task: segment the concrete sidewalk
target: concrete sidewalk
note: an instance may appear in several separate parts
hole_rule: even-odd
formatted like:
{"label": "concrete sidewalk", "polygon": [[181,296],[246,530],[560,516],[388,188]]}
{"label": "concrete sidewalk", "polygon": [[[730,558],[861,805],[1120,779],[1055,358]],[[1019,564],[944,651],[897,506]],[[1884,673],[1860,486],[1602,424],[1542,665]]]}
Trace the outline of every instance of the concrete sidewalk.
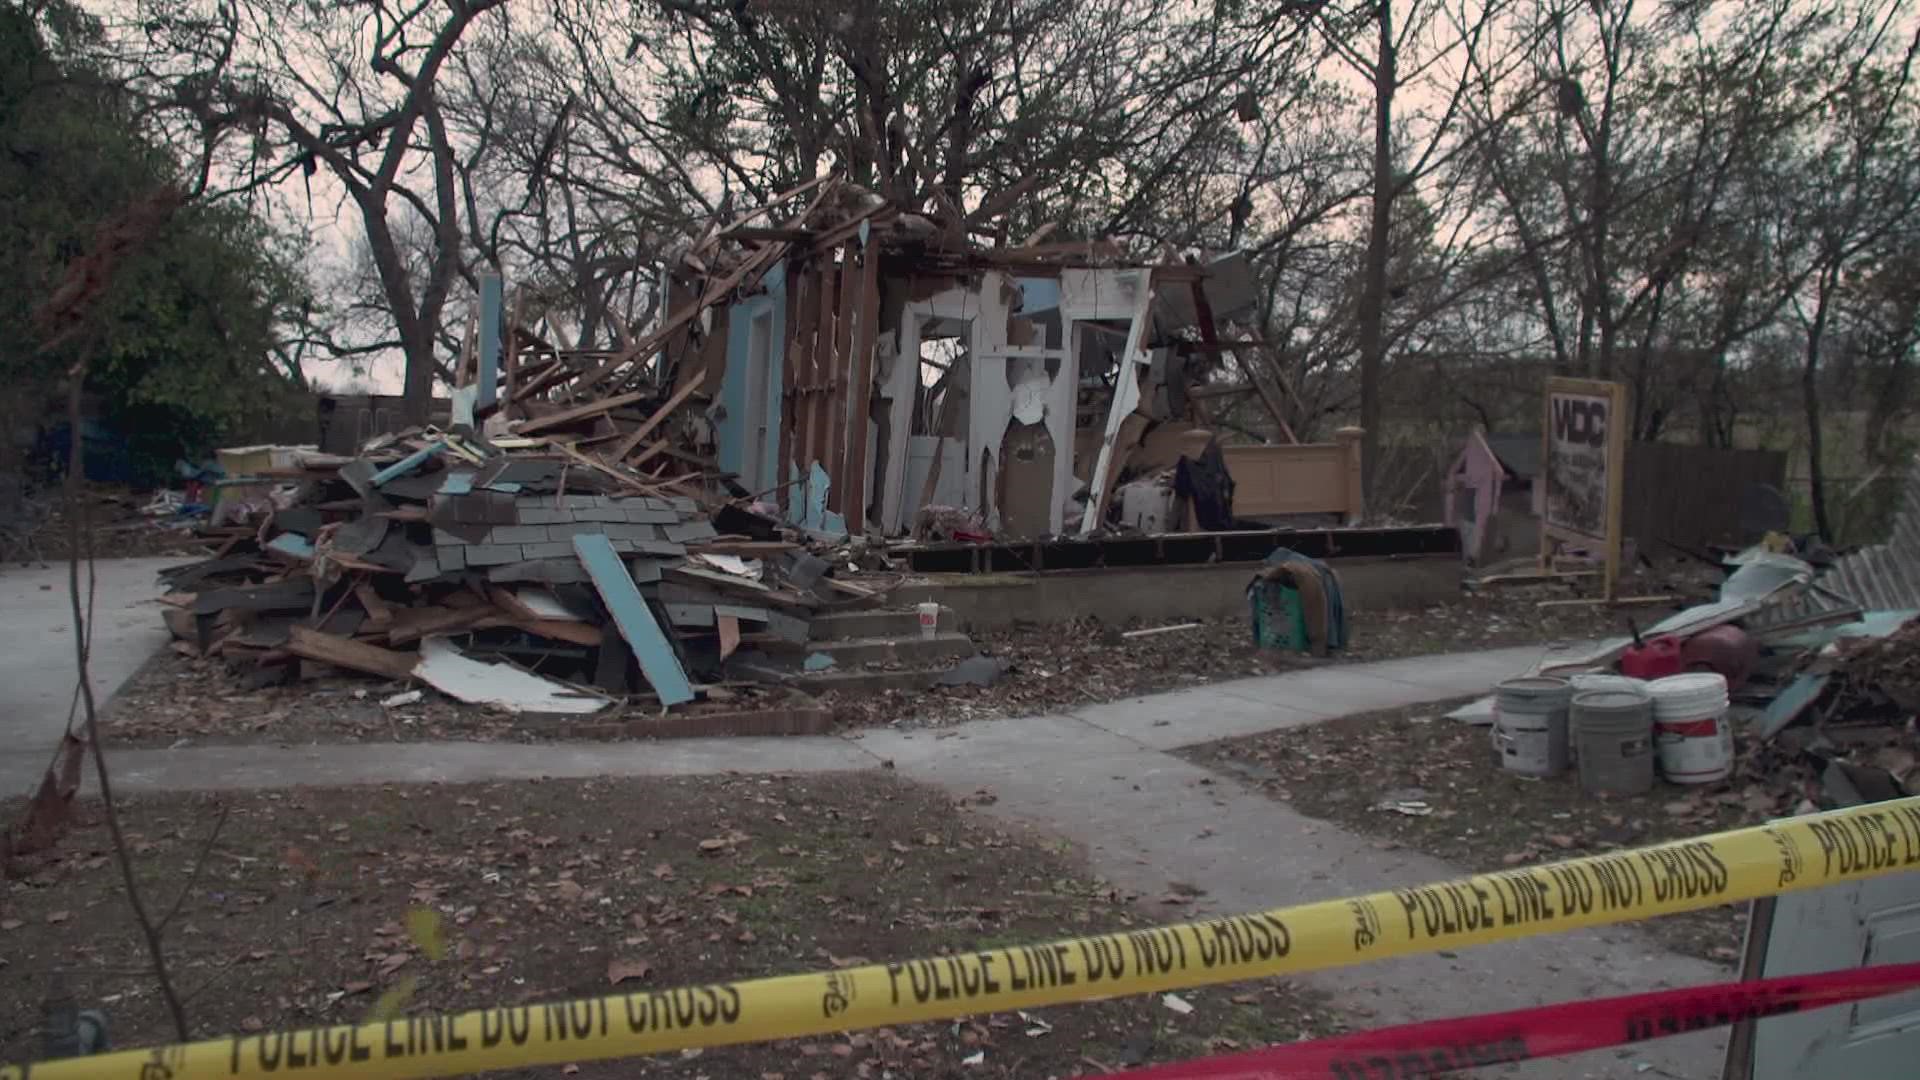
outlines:
{"label": "concrete sidewalk", "polygon": [[[117,778],[126,790],[230,790],[366,783],[458,782],[549,777],[710,775],[727,772],[817,772],[879,766],[891,739],[948,741],[956,748],[978,738],[995,747],[1013,745],[1069,753],[1071,748],[1049,741],[1061,725],[1125,738],[1141,748],[1164,750],[1290,727],[1356,712],[1405,706],[1477,693],[1534,663],[1540,650],[1521,648],[1363,664],[1340,665],[1223,683],[1086,707],[1066,715],[977,722],[905,734],[889,732],[820,737],[691,739],[619,743],[399,743],[191,746],[176,749],[107,749]],[[46,763],[37,750],[26,756],[0,753],[0,790],[17,790],[35,781]]]}
{"label": "concrete sidewalk", "polygon": [[[709,739],[637,743],[540,745],[460,743],[199,747],[109,752],[117,780],[127,790],[275,788],[303,784],[414,783],[550,777],[711,775],[726,772],[832,772],[891,766],[906,778],[942,786],[959,797],[986,789],[997,798],[984,812],[1067,838],[1086,853],[1093,872],[1123,888],[1157,898],[1175,881],[1205,889],[1194,905],[1167,918],[1239,912],[1419,884],[1458,876],[1464,869],[1377,843],[1292,809],[1165,751],[1218,739],[1298,726],[1353,712],[1407,706],[1478,693],[1534,664],[1542,650],[1526,648],[1358,665],[1337,665],[1085,707],[1070,714],[975,722],[942,729],[865,731],[847,738]],[[1569,933],[1315,973],[1301,981],[1330,993],[1356,1028],[1717,981],[1729,977],[1718,968],[1666,952],[1629,927]],[[1705,1033],[1607,1052],[1509,1067],[1500,1074],[1544,1078],[1706,1077],[1719,1074],[1720,1036]],[[0,756],[0,783],[20,785],[11,759]]]}
{"label": "concrete sidewalk", "polygon": [[[62,561],[46,566],[0,568],[0,703],[0,794],[16,794],[39,779],[65,726],[77,681],[67,565]],[[157,571],[189,560],[173,557],[96,560],[90,667],[96,700],[103,703],[170,638],[159,613]],[[80,577],[83,611],[88,597],[85,566]]]}
{"label": "concrete sidewalk", "polygon": [[[1269,729],[1313,722],[1300,714],[1328,699],[1294,697],[1301,684],[1284,680],[1264,687],[1207,688],[1148,700],[1154,712],[1098,706],[1072,716],[986,722],[940,732],[868,732],[856,740],[867,751],[891,761],[903,776],[965,794],[985,789],[997,797],[983,812],[1062,836],[1085,851],[1095,872],[1128,891],[1157,899],[1176,882],[1200,886],[1206,894],[1167,919],[1230,914],[1452,879],[1466,870],[1401,848],[1391,848],[1296,812],[1228,778],[1161,751],[1186,742],[1193,729],[1246,731],[1264,711]],[[1356,1029],[1721,981],[1732,977],[1718,967],[1668,952],[1626,926],[1542,936],[1461,951],[1429,954],[1310,974],[1300,981],[1333,994]],[[1708,1032],[1611,1051],[1513,1066],[1507,1075],[1544,1078],[1712,1077],[1719,1074],[1724,1044],[1719,1033]],[[1490,684],[1464,670],[1426,687],[1384,679],[1338,681],[1341,692],[1372,695],[1368,709],[1476,692]],[[1427,667],[1408,664],[1405,677],[1429,678]],[[1225,715],[1188,713],[1197,708],[1226,708]]]}

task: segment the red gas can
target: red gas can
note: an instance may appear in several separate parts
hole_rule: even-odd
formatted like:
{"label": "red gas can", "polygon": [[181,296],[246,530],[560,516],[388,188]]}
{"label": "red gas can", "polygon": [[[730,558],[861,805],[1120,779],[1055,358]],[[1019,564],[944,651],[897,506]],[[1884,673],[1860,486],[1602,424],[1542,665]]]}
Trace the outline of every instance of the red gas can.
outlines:
{"label": "red gas can", "polygon": [[1673,637],[1662,636],[1642,641],[1628,648],[1619,661],[1619,670],[1622,675],[1647,680],[1656,679],[1678,674],[1684,670],[1682,643]]}

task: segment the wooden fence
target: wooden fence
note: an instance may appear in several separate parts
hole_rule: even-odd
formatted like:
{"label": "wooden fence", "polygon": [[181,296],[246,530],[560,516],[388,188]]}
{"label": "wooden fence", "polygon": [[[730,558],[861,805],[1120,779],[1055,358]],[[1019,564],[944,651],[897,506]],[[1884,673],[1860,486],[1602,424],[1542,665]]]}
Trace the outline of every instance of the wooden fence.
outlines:
{"label": "wooden fence", "polygon": [[1676,444],[1635,442],[1627,447],[1623,514],[1625,535],[1634,539],[1643,553],[1660,555],[1668,542],[1698,551],[1714,544],[1736,545],[1752,540],[1741,533],[1740,506],[1743,494],[1756,483],[1781,487],[1786,474],[1786,454],[1776,451],[1723,449]]}

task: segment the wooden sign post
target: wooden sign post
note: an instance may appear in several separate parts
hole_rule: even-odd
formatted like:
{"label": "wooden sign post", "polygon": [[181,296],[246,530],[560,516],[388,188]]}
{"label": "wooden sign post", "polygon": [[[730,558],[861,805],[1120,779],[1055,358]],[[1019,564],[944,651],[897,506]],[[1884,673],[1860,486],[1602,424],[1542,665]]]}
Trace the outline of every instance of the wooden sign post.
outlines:
{"label": "wooden sign post", "polygon": [[1599,550],[1604,560],[1604,601],[1615,601],[1621,568],[1625,455],[1628,432],[1627,387],[1621,383],[1550,376],[1546,384],[1541,481],[1544,486],[1541,517],[1541,570],[1551,572],[1556,552],[1562,545],[1575,544]]}

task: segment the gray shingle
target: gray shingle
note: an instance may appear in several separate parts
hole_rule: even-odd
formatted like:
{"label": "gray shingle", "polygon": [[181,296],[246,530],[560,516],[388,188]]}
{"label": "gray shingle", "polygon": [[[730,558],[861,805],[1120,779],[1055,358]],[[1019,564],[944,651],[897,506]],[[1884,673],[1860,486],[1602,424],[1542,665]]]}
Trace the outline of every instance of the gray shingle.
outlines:
{"label": "gray shingle", "polygon": [[493,544],[472,544],[465,548],[466,563],[470,566],[488,566],[520,561],[523,557],[521,545]]}
{"label": "gray shingle", "polygon": [[664,525],[678,523],[681,517],[672,510],[630,506],[624,510],[624,520],[631,523],[638,523]]}
{"label": "gray shingle", "polygon": [[709,521],[691,521],[666,526],[665,531],[666,540],[677,542],[687,542],[711,539],[717,536],[717,531]]}

